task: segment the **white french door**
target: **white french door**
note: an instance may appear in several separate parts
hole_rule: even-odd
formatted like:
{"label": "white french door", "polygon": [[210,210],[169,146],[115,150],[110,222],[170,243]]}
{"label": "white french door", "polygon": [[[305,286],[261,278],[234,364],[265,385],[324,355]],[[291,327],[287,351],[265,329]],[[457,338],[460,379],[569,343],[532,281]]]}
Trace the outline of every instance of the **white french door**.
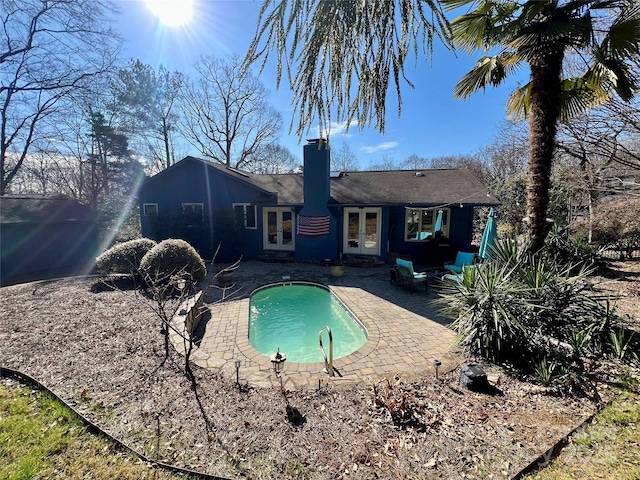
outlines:
{"label": "white french door", "polygon": [[273,250],[294,251],[294,212],[289,208],[263,208],[263,219],[264,223],[263,230],[263,244],[265,250]]}
{"label": "white french door", "polygon": [[344,226],[343,253],[370,255],[380,255],[381,208],[364,208],[346,207],[343,212]]}

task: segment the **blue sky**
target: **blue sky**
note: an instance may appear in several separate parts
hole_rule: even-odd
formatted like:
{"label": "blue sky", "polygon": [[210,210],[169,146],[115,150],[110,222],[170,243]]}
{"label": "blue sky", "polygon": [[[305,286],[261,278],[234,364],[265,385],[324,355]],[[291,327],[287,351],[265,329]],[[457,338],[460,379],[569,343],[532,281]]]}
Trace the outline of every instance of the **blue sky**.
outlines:
{"label": "blue sky", "polygon": [[[526,80],[526,71],[496,89],[480,92],[465,100],[454,100],[453,85],[471,68],[478,55],[470,58],[459,52],[458,57],[443,47],[436,45],[431,65],[421,57],[416,63],[412,58],[406,66],[407,77],[416,85],[413,89],[406,85],[402,85],[403,109],[398,119],[394,87],[387,96],[387,113],[385,134],[381,134],[371,127],[352,127],[346,135],[334,126],[331,138],[334,147],[340,147],[344,140],[358,158],[362,169],[382,160],[384,154],[398,162],[413,154],[428,158],[448,155],[471,154],[490,143],[505,115],[505,104],[509,94],[516,86],[516,80]],[[116,25],[125,39],[125,58],[136,58],[156,68],[161,65],[190,74],[192,65],[200,55],[222,56],[233,53],[244,56],[256,29],[261,0],[200,0],[194,7],[194,17],[188,24],[177,27],[164,26],[141,0],[118,0],[118,5],[122,14]],[[292,98],[288,83],[283,82],[276,91],[274,62],[271,62],[259,78],[271,92],[271,103],[282,112],[284,127],[280,141],[301,159],[303,142],[287,132],[292,116]],[[317,137],[317,126],[312,126],[308,138]]]}

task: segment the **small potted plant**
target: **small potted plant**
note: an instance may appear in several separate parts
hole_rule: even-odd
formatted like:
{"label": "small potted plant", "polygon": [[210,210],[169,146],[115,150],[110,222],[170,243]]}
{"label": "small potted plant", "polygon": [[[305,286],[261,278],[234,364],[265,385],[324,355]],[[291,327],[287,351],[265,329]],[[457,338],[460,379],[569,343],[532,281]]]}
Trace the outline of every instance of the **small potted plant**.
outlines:
{"label": "small potted plant", "polygon": [[217,273],[216,278],[218,286],[223,287],[229,287],[233,285],[233,269],[224,269]]}
{"label": "small potted plant", "polygon": [[220,270],[215,276],[218,286],[225,288],[233,286],[233,273],[240,265],[241,258],[231,265]]}
{"label": "small potted plant", "polygon": [[331,262],[330,267],[331,275],[336,278],[339,278],[343,276],[344,272],[342,257],[342,254],[340,254],[339,258]]}

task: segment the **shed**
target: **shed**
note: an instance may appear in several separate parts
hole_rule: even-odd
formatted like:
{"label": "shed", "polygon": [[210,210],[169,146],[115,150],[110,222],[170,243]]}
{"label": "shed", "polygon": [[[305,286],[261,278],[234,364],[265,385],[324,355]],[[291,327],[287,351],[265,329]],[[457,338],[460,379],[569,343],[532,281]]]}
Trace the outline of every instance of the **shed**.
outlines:
{"label": "shed", "polygon": [[87,273],[92,270],[99,247],[97,216],[94,210],[76,200],[63,196],[9,195],[0,197],[0,284],[5,285],[72,274]]}

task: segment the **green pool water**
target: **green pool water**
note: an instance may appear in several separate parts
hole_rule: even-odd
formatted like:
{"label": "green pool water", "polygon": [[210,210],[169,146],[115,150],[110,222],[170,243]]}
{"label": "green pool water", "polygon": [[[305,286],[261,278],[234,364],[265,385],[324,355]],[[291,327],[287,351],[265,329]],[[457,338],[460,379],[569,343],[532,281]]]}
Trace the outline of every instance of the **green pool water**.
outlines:
{"label": "green pool water", "polygon": [[[359,349],[367,340],[366,331],[344,307],[340,301],[326,288],[310,284],[296,283],[287,283],[265,287],[254,292],[250,297],[249,341],[256,350],[265,355],[271,355],[279,348],[286,356],[288,362],[306,363],[323,362],[324,358],[321,353],[318,338],[320,330],[327,326],[331,328],[334,344],[334,360],[343,357]],[[325,331],[323,338],[324,349],[329,355],[329,343],[328,336]]]}

